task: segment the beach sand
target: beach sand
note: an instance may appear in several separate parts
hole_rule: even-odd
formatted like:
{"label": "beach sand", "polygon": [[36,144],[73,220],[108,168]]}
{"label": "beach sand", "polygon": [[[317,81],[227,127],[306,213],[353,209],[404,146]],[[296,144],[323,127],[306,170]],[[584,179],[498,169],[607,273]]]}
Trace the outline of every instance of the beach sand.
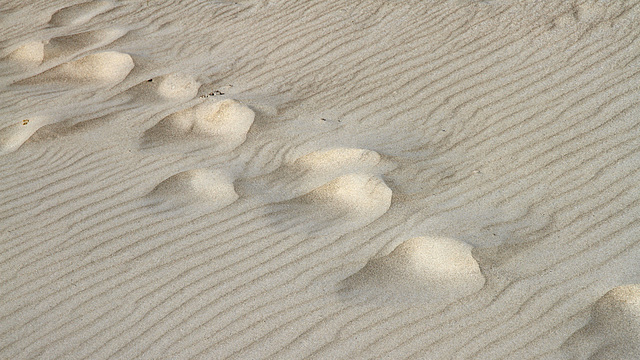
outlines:
{"label": "beach sand", "polygon": [[100,0],[0,0],[0,359],[14,359],[630,359],[640,359],[640,1],[590,0],[559,1],[469,0],[287,0]]}

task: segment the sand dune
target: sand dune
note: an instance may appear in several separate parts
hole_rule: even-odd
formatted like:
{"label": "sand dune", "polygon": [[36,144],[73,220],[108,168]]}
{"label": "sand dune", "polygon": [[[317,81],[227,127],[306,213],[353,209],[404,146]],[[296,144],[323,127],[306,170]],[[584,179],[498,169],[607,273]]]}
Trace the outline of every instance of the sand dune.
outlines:
{"label": "sand dune", "polygon": [[0,359],[184,359],[343,359],[636,359],[640,357],[640,176],[640,1],[558,0],[531,2],[494,0],[236,1],[56,0],[31,2],[0,0]]}

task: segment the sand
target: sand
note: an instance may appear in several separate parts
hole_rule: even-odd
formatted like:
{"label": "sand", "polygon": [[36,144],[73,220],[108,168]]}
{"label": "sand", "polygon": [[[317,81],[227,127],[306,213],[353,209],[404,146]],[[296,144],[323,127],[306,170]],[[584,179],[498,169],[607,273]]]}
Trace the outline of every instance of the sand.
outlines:
{"label": "sand", "polygon": [[568,1],[374,0],[357,1],[213,0],[60,0],[34,1],[0,0],[0,358],[5,359],[548,359],[639,359],[640,351],[640,1],[572,0]]}

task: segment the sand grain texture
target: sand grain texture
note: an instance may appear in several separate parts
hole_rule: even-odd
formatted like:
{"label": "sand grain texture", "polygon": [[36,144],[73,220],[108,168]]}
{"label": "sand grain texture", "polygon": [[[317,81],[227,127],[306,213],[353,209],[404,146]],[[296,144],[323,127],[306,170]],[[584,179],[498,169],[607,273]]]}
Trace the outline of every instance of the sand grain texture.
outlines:
{"label": "sand grain texture", "polygon": [[639,357],[640,207],[640,1],[571,0],[528,1],[334,0],[168,1],[0,0],[0,358],[13,359],[263,359],[380,359],[635,359]]}

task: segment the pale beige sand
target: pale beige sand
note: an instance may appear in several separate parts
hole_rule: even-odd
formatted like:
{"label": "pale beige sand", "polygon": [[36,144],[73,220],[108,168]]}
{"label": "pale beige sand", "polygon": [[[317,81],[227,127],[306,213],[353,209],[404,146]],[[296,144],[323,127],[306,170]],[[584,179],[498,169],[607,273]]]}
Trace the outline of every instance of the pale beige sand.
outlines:
{"label": "pale beige sand", "polygon": [[0,0],[0,359],[263,359],[639,359],[640,351],[640,1],[571,0],[567,1],[461,0],[168,1]]}

